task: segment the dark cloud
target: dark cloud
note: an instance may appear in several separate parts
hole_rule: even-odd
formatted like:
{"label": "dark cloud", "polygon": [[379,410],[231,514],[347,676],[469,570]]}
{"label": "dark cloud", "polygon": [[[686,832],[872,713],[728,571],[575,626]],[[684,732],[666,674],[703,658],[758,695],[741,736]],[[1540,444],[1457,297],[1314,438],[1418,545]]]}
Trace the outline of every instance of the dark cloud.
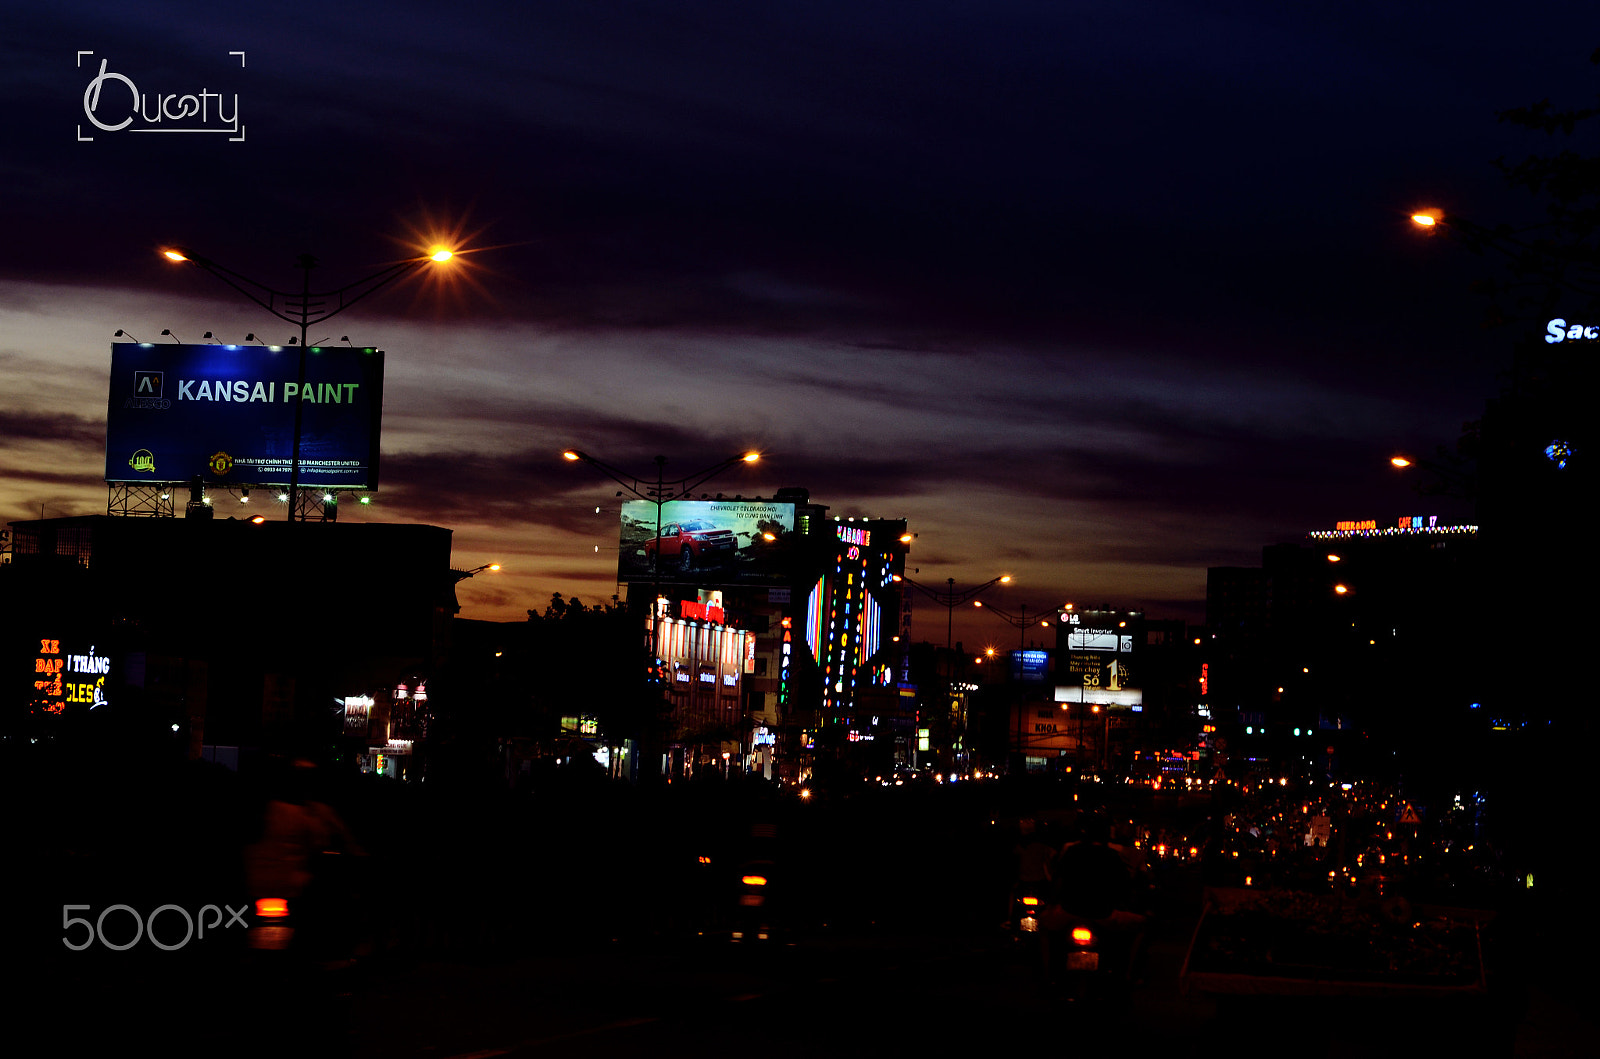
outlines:
{"label": "dark cloud", "polygon": [[[103,419],[92,420],[68,413],[30,412],[0,409],[0,435],[13,441],[24,440],[58,442],[70,445],[98,449],[103,448],[105,436],[105,424]],[[9,467],[6,473],[16,475],[23,468]]]}

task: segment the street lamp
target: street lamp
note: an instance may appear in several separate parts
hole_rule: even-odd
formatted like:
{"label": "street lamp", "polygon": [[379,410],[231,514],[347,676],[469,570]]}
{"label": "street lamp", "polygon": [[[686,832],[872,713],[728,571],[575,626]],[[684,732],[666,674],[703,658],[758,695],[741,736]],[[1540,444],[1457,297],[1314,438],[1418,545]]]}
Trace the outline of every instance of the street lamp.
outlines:
{"label": "street lamp", "polygon": [[[922,584],[904,575],[902,580],[947,609],[947,635],[946,654],[951,668],[948,680],[951,687],[955,686],[957,673],[956,662],[953,652],[953,613],[955,608],[973,600],[984,591],[996,584],[1009,584],[1012,580],[1011,575],[1005,574],[995,577],[980,585],[967,589],[957,590],[954,578],[947,578],[945,588],[939,589]],[[962,705],[962,714],[957,721],[958,728],[964,733],[965,727],[965,694],[960,699]]]}
{"label": "street lamp", "polygon": [[940,590],[917,582],[908,577],[903,577],[904,582],[910,585],[947,609],[947,654],[952,648],[953,612],[955,608],[973,600],[984,591],[995,584],[1010,583],[1013,578],[1009,575],[1000,575],[976,587],[957,591],[953,578],[947,578],[945,589]]}
{"label": "street lamp", "polygon": [[1431,238],[1444,232],[1477,254],[1489,248],[1512,259],[1512,270],[1521,285],[1530,286],[1542,283],[1548,285],[1547,302],[1552,302],[1558,288],[1591,298],[1600,292],[1600,276],[1592,262],[1592,253],[1584,251],[1578,241],[1563,245],[1546,233],[1531,239],[1522,238],[1527,234],[1560,227],[1560,221],[1548,221],[1520,228],[1502,224],[1491,228],[1437,208],[1427,208],[1411,214],[1409,220],[1419,232]]}
{"label": "street lamp", "polygon": [[[303,280],[299,293],[279,290],[244,276],[184,247],[169,247],[160,252],[170,262],[190,264],[214,276],[278,318],[299,327],[298,345],[297,394],[304,392],[307,367],[309,327],[332,318],[398,278],[429,264],[448,262],[455,252],[436,245],[426,255],[401,261],[345,286],[315,293],[310,288],[311,272],[318,260],[311,254],[300,254],[295,267],[303,269]],[[289,521],[295,520],[298,500],[304,401],[296,400],[290,481],[287,493]]]}
{"label": "street lamp", "polygon": [[984,604],[981,600],[976,600],[972,603],[975,609],[982,609],[1019,629],[1019,649],[1026,649],[1026,630],[1034,624],[1047,628],[1053,627],[1049,620],[1030,619],[1027,614],[1029,607],[1025,604],[1019,605],[1020,614],[1011,614],[999,608]]}
{"label": "street lamp", "polygon": [[1429,460],[1406,454],[1396,454],[1389,459],[1390,466],[1399,471],[1407,471],[1415,467],[1434,477],[1434,482],[1418,481],[1415,486],[1417,493],[1424,496],[1439,495],[1470,501],[1476,498],[1477,484],[1474,470],[1468,466],[1466,460],[1441,447],[1439,451],[1440,460]]}
{"label": "street lamp", "polygon": [[667,480],[664,476],[666,456],[655,456],[656,474],[654,482],[631,474],[575,449],[566,449],[562,454],[564,460],[589,464],[636,499],[654,504],[656,511],[656,545],[649,556],[652,588],[649,607],[647,670],[653,668],[659,655],[659,616],[656,603],[660,595],[659,563],[663,505],[667,503],[688,498],[696,488],[717,475],[739,464],[754,464],[761,459],[761,452],[751,450],[728,458],[710,467],[679,479]]}
{"label": "street lamp", "polygon": [[497,572],[503,567],[497,563],[483,564],[467,571],[450,570],[450,574],[453,584],[466,580],[484,571]]}
{"label": "street lamp", "polygon": [[[761,453],[752,450],[729,458],[708,468],[680,479],[668,480],[664,478],[665,456],[655,456],[657,475],[654,483],[614,467],[576,449],[566,449],[561,456],[570,462],[587,463],[618,484],[630,495],[637,499],[654,504],[656,509],[656,539],[660,541],[663,504],[688,498],[695,489],[720,473],[741,463],[752,464],[761,460]],[[654,586],[659,588],[659,544],[650,557],[650,567]]]}

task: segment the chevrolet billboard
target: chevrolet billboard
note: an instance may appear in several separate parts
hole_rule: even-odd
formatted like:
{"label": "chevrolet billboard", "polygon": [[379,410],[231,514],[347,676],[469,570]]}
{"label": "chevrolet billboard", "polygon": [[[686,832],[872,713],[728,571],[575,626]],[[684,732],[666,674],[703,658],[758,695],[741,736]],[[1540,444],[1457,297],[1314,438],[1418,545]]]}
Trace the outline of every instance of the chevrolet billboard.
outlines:
{"label": "chevrolet billboard", "polygon": [[787,584],[790,572],[796,512],[793,503],[758,500],[684,501],[663,502],[659,510],[652,501],[628,501],[622,505],[618,581],[643,583],[714,585]]}

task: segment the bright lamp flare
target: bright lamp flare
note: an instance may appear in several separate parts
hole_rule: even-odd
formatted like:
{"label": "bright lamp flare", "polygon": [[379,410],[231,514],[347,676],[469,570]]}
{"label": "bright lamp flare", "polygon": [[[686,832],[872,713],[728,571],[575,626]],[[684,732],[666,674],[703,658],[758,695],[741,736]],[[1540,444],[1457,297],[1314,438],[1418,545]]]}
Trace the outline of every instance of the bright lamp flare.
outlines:
{"label": "bright lamp flare", "polygon": [[1405,468],[1411,466],[1412,460],[1404,456],[1397,455],[1391,458],[1390,462],[1393,467],[1400,468]]}
{"label": "bright lamp flare", "polygon": [[429,255],[431,260],[437,262],[444,262],[449,260],[454,256],[454,252],[448,249],[441,247],[434,247]]}
{"label": "bright lamp flare", "polygon": [[174,262],[183,262],[189,260],[184,254],[177,250],[172,249],[162,250],[163,256]]}
{"label": "bright lamp flare", "polygon": [[761,457],[761,453],[752,451],[742,456],[741,458],[743,462],[752,463],[757,462]]}
{"label": "bright lamp flare", "polygon": [[1431,227],[1437,224],[1437,219],[1429,214],[1421,213],[1412,215],[1411,220],[1420,226],[1425,227]]}

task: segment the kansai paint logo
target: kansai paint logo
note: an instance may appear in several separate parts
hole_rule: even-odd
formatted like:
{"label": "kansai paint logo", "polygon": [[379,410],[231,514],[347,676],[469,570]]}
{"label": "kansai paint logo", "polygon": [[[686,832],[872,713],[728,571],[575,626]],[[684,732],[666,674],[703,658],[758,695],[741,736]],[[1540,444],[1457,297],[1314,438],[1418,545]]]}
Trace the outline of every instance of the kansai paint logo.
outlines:
{"label": "kansai paint logo", "polygon": [[[227,133],[229,142],[243,142],[245,138],[238,93],[214,91],[205,86],[177,91],[145,91],[127,74],[113,70],[108,58],[100,58],[96,68],[93,51],[78,51],[77,67],[93,71],[83,93],[82,106],[87,125],[78,125],[78,142],[94,142],[96,133]],[[229,51],[228,56],[237,57],[241,70],[245,64],[245,51]]]}

